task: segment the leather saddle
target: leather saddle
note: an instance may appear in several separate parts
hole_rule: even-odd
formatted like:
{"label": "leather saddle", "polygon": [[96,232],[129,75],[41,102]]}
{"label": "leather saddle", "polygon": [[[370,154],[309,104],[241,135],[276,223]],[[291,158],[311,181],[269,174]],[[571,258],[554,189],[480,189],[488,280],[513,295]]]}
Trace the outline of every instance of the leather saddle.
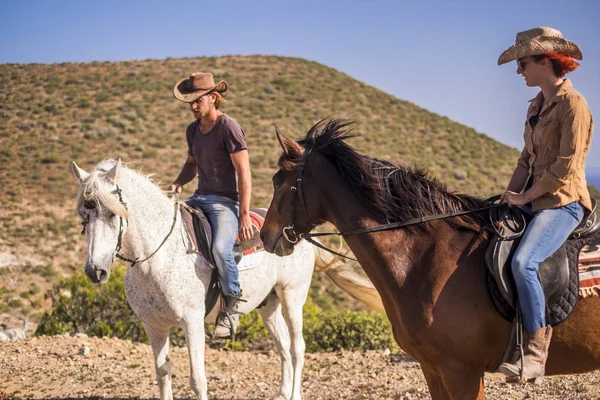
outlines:
{"label": "leather saddle", "polygon": [[[212,229],[208,220],[204,212],[198,208],[193,208],[185,205],[181,208],[183,222],[189,238],[193,240],[195,247],[192,251],[198,251],[209,261],[214,268],[215,264],[212,253]],[[260,230],[262,227],[266,213],[265,209],[251,209],[250,214],[253,230],[253,238],[241,242],[238,236],[234,245],[234,259],[238,265],[244,256],[264,249],[260,236]]]}
{"label": "leather saddle", "polygon": [[[558,250],[539,265],[539,276],[545,296],[551,325],[556,325],[566,319],[575,308],[578,296],[579,283],[578,272],[578,260],[579,252],[588,239],[596,235],[600,230],[600,222],[595,212],[597,204],[596,200],[592,199],[593,207],[592,211],[587,210],[581,223],[573,232],[569,238]],[[521,237],[533,216],[520,208],[503,206],[490,210],[490,219],[496,233],[491,239],[486,252],[486,262],[488,270],[488,287],[497,310],[509,321],[513,321],[517,304],[516,289],[511,269],[511,260],[520,242]],[[487,200],[492,204],[498,200],[499,195]]]}
{"label": "leather saddle", "polygon": [[[182,202],[181,211],[182,221],[188,236],[189,241],[192,245],[189,252],[196,252],[200,253],[208,260],[212,267],[211,281],[207,290],[205,301],[205,316],[211,312],[221,292],[218,273],[212,252],[212,229],[208,220],[204,212],[200,209],[191,207]],[[253,236],[251,239],[241,242],[238,236],[234,248],[234,257],[237,264],[239,264],[244,256],[263,249],[264,248],[260,237],[260,230],[264,223],[264,219],[266,215],[266,210],[262,209],[251,209],[250,213],[253,229]]]}

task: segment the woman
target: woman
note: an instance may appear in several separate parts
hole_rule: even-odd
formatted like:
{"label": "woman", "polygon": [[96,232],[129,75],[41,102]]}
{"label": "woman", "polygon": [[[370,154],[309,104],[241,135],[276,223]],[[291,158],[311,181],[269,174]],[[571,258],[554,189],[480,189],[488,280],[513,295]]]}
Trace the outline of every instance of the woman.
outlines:
{"label": "woman", "polygon": [[528,334],[522,372],[520,359],[514,364],[501,364],[500,371],[512,378],[521,376],[527,380],[543,377],[552,328],[546,325],[546,307],[544,295],[538,276],[538,265],[558,249],[582,220],[585,210],[591,210],[592,206],[586,182],[584,168],[593,129],[593,120],[585,99],[564,76],[577,68],[582,57],[581,49],[574,43],[564,39],[560,31],[550,28],[535,28],[517,34],[516,43],[503,52],[498,61],[499,66],[512,61],[517,61],[517,73],[524,77],[527,86],[540,88],[538,95],[532,100],[527,113],[524,136],[525,145],[511,179],[501,201],[512,206],[522,206],[530,203],[534,217],[525,232],[512,261],[512,270],[516,284],[524,326]]}

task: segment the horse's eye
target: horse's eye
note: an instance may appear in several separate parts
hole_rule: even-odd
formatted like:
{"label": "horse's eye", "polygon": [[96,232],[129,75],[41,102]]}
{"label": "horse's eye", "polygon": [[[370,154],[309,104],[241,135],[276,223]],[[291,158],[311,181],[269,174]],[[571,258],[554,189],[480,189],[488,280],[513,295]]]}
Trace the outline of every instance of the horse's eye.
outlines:
{"label": "horse's eye", "polygon": [[91,210],[96,208],[96,202],[89,200],[85,200],[83,203],[84,208]]}
{"label": "horse's eye", "polygon": [[282,179],[280,174],[278,173],[276,173],[273,177],[272,179],[273,185],[276,188],[280,187],[282,183]]}

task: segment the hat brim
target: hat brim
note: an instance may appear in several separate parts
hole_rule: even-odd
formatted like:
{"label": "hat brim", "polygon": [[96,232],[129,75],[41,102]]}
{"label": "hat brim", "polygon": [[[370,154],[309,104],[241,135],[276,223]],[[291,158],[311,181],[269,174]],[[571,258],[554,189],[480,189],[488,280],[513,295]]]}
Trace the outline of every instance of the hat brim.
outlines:
{"label": "hat brim", "polygon": [[228,86],[226,81],[222,80],[217,83],[214,87],[204,90],[191,91],[187,89],[187,82],[189,78],[184,78],[176,83],[173,92],[175,97],[179,100],[183,102],[192,102],[201,97],[207,94],[214,92],[223,93],[227,91]]}
{"label": "hat brim", "polygon": [[514,61],[524,57],[544,54],[551,52],[565,54],[577,60],[582,60],[582,53],[580,48],[575,43],[561,38],[545,36],[541,36],[530,41],[519,45],[512,45],[501,54],[498,60],[498,65],[502,65],[512,61]]}

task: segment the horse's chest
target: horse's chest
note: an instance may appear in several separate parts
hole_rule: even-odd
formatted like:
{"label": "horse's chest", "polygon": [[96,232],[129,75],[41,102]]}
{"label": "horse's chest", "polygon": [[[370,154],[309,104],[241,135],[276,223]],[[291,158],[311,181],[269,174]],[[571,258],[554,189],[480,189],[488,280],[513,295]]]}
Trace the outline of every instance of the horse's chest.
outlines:
{"label": "horse's chest", "polygon": [[188,290],[178,290],[167,282],[158,282],[154,280],[147,279],[143,280],[128,275],[126,279],[125,291],[127,299],[132,309],[141,320],[145,322],[155,321],[155,320],[175,322],[181,318],[190,302],[190,295]]}

